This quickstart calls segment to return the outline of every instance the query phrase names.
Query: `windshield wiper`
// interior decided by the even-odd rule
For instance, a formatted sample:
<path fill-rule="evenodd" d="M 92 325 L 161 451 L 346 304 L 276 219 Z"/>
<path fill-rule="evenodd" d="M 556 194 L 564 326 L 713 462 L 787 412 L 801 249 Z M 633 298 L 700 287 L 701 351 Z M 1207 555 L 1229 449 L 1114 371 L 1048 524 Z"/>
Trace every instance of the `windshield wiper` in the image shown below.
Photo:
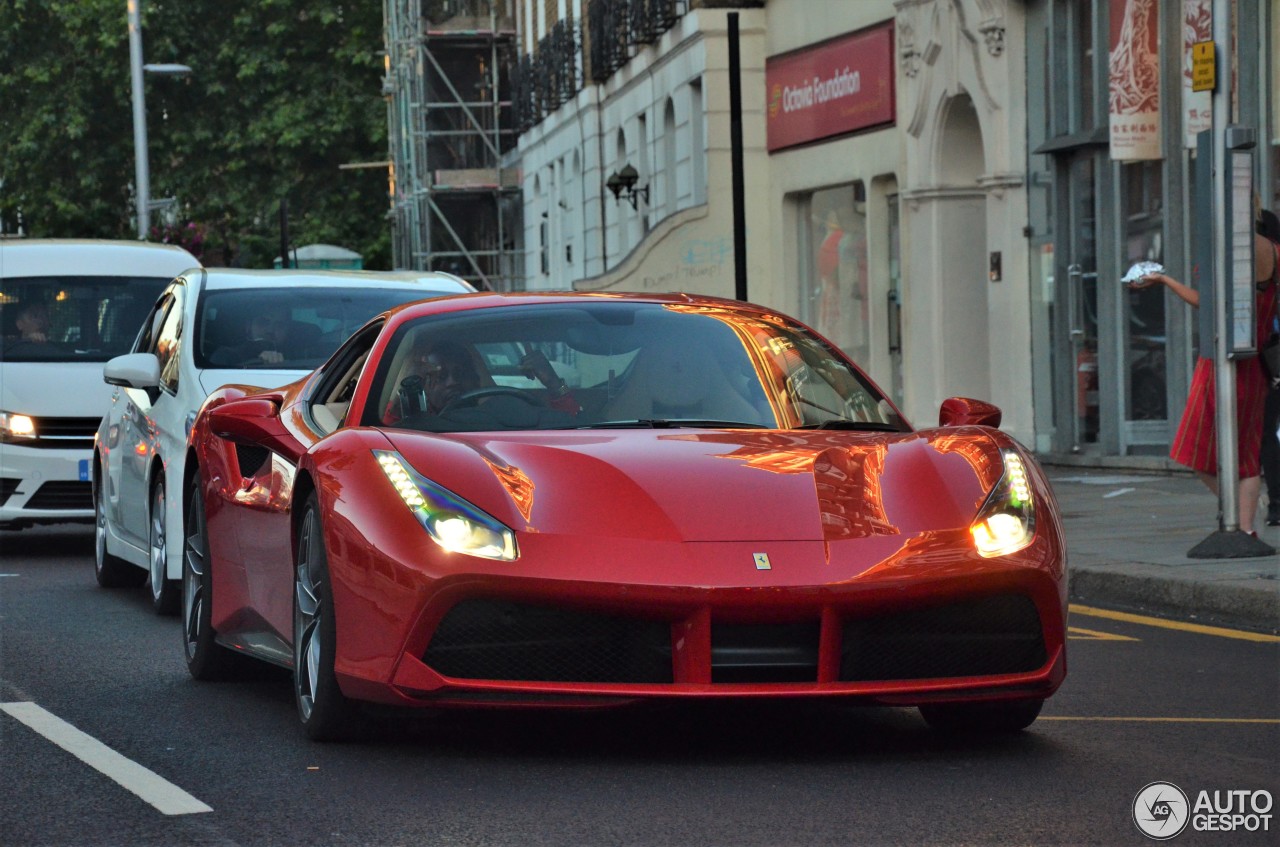
<path fill-rule="evenodd" d="M 739 429 L 767 429 L 771 428 L 761 424 L 748 422 L 706 419 L 631 419 L 625 420 L 606 421 L 580 425 L 576 429 L 623 428 L 653 428 L 657 429 L 680 428 Z"/>
<path fill-rule="evenodd" d="M 839 430 L 862 431 L 885 431 L 896 432 L 903 431 L 901 426 L 895 424 L 875 421 L 855 421 L 839 418 L 835 418 L 813 424 L 804 424 L 795 428 L 803 430 Z"/>

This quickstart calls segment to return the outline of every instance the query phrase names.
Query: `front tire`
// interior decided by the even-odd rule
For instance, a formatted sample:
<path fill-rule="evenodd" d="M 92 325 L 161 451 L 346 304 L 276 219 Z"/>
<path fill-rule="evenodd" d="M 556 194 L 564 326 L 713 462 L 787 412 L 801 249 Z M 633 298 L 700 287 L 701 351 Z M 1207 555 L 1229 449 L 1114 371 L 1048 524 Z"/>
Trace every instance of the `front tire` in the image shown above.
<path fill-rule="evenodd" d="M 101 587 L 112 588 L 138 587 L 146 580 L 147 572 L 108 552 L 107 546 L 108 530 L 103 493 L 103 481 L 100 476 L 93 488 L 95 516 L 95 577 Z"/>
<path fill-rule="evenodd" d="M 336 651 L 336 628 L 333 597 L 317 497 L 313 492 L 306 501 L 298 532 L 295 575 L 294 608 L 294 689 L 299 716 L 306 736 L 315 741 L 339 740 L 350 735 L 355 728 L 356 713 L 354 704 L 341 693 L 334 670 Z"/>
<path fill-rule="evenodd" d="M 167 579 L 167 507 L 164 482 L 162 478 L 154 484 L 152 493 L 149 524 L 149 576 L 152 606 L 158 615 L 171 616 L 178 612 L 181 602 L 181 581 Z"/>
<path fill-rule="evenodd" d="M 1038 699 L 1024 700 L 922 705 L 919 709 L 923 718 L 933 729 L 950 732 L 1008 733 L 1020 731 L 1031 725 L 1037 718 L 1045 701 Z"/>
<path fill-rule="evenodd" d="M 216 634 L 211 623 L 213 585 L 205 510 L 199 475 L 195 474 L 189 485 L 184 526 L 183 567 L 181 606 L 183 620 L 184 652 L 189 672 L 194 679 L 208 681 L 230 677 L 239 657 L 216 642 Z"/>

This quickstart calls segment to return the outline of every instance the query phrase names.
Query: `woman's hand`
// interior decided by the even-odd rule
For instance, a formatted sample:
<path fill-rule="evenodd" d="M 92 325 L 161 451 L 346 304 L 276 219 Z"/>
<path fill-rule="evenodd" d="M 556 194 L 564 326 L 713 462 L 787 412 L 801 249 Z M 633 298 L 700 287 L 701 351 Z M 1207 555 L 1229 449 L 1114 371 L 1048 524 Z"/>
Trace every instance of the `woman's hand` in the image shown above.
<path fill-rule="evenodd" d="M 1142 277 L 1128 284 L 1131 289 L 1145 289 L 1157 284 L 1167 285 L 1170 278 L 1165 274 L 1161 273 L 1154 273 Z"/>

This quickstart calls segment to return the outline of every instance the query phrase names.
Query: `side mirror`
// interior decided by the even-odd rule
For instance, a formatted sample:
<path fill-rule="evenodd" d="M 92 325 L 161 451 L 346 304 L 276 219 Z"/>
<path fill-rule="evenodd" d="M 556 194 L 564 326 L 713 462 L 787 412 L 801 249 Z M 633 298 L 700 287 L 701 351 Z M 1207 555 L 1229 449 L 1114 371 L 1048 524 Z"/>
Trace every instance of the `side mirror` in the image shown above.
<path fill-rule="evenodd" d="M 254 395 L 225 402 L 205 412 L 209 429 L 214 435 L 237 444 L 263 447 L 291 459 L 296 459 L 301 452 L 299 443 L 285 427 L 279 416 L 279 399 Z"/>
<path fill-rule="evenodd" d="M 997 406 L 980 400 L 960 397 L 953 397 L 944 400 L 940 407 L 939 426 L 946 427 L 977 425 L 999 428 L 1002 418 L 1002 412 Z"/>
<path fill-rule="evenodd" d="M 154 389 L 160 385 L 160 365 L 157 357 L 150 353 L 133 353 L 115 357 L 108 361 L 103 367 L 103 380 L 109 384 L 138 389 Z"/>

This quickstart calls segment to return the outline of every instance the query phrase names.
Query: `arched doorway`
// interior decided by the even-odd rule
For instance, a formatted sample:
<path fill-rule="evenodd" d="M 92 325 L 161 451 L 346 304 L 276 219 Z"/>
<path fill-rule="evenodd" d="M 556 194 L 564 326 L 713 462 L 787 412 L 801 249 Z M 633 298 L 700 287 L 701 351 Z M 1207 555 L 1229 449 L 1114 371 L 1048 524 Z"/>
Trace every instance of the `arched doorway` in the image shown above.
<path fill-rule="evenodd" d="M 978 116 L 969 94 L 960 94 L 943 103 L 936 152 L 938 187 L 936 202 L 932 204 L 935 242 L 939 249 L 937 287 L 940 340 L 936 355 L 943 372 L 942 382 L 947 393 L 986 399 L 992 398 L 988 292 L 986 195 L 978 180 L 984 169 L 984 145 Z"/>

